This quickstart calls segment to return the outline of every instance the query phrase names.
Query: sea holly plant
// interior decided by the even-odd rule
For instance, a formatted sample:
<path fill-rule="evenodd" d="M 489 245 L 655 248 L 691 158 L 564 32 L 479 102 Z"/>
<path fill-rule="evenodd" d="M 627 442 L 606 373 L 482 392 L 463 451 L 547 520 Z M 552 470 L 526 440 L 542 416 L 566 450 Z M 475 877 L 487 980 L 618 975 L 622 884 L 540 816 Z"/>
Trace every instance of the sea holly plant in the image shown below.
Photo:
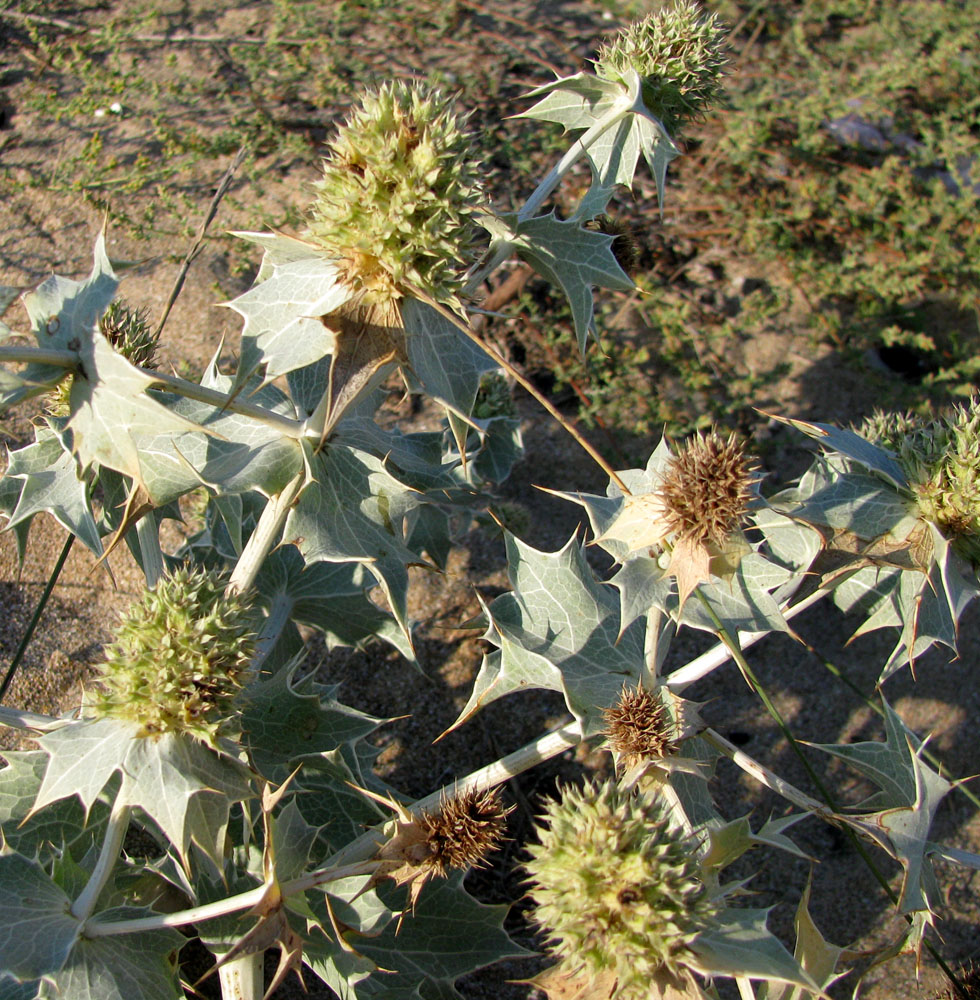
<path fill-rule="evenodd" d="M 603 217 L 618 186 L 631 185 L 642 154 L 661 192 L 680 128 L 716 97 L 725 58 L 721 25 L 684 1 L 631 27 L 602 50 L 593 70 L 539 88 L 525 117 L 561 123 L 575 138 L 518 212 L 498 214 L 482 195 L 476 137 L 445 95 L 417 83 L 391 82 L 365 95 L 330 142 L 303 233 L 240 233 L 263 253 L 254 286 L 228 305 L 244 318 L 237 369 L 224 373 L 214 360 L 196 383 L 154 368 L 156 341 L 139 306 L 125 305 L 101 235 L 87 279 L 52 278 L 23 296 L 34 344 L 0 325 L 0 401 L 8 408 L 39 400 L 34 442 L 11 453 L 0 486 L 0 507 L 23 555 L 34 518 L 47 512 L 103 560 L 125 542 L 146 578 L 146 591 L 122 620 L 79 704 L 58 718 L 3 706 L 0 721 L 33 743 L 6 756 L 0 775 L 0 996 L 161 1000 L 195 994 L 181 951 L 192 935 L 211 953 L 225 999 L 270 996 L 293 972 L 345 999 L 452 997 L 465 973 L 528 952 L 504 931 L 505 908 L 476 901 L 463 881 L 507 835 L 506 781 L 585 740 L 611 754 L 610 778 L 561 787 L 539 805 L 538 829 L 524 856 L 531 918 L 546 965 L 531 982 L 551 996 L 717 998 L 727 978 L 744 998 L 826 997 L 859 953 L 825 940 L 808 913 L 809 886 L 797 906 L 797 942 L 779 940 L 728 868 L 751 850 L 804 855 L 792 827 L 810 817 L 878 846 L 903 869 L 895 904 L 910 929 L 868 961 L 924 947 L 941 907 L 934 858 L 978 868 L 980 858 L 933 839 L 936 810 L 959 786 L 881 695 L 885 740 L 801 749 L 758 681 L 747 654 L 752 644 L 825 598 L 856 614 L 858 631 L 898 629 L 881 683 L 938 642 L 955 651 L 961 613 L 980 588 L 980 403 L 930 421 L 882 415 L 855 430 L 790 420 L 822 449 L 800 481 L 777 492 L 763 482 L 746 444 L 713 430 L 685 442 L 660 441 L 643 468 L 616 471 L 589 445 L 610 480 L 605 495 L 566 491 L 591 528 L 549 553 L 503 528 L 511 589 L 482 606 L 486 654 L 457 727 L 502 695 L 533 688 L 561 692 L 570 721 L 477 771 L 413 801 L 377 777 L 372 736 L 383 722 L 340 702 L 337 690 L 306 670 L 301 626 L 319 631 L 332 650 L 385 641 L 411 660 L 416 624 L 409 613 L 409 567 L 443 568 L 463 529 L 489 521 L 493 489 L 520 456 L 520 432 L 500 369 L 525 384 L 472 323 L 486 282 L 514 254 L 564 291 L 582 349 L 594 331 L 593 288 L 629 288 Z M 800 789 L 708 727 L 687 690 L 732 659 L 810 769 L 813 788 Z M 723 757 L 788 804 L 768 820 L 721 814 L 708 782 Z M 442 406 L 441 426 L 409 433 L 377 419 L 384 384 L 394 378 Z M 875 788 L 864 802 L 839 801 L 812 767 L 819 751 L 845 762 Z M 546 203 L 580 157 L 591 165 L 593 186 L 564 217 Z M 194 495 L 199 525 L 178 551 L 163 551 L 159 526 Z M 671 659 L 671 638 L 684 626 L 715 635 L 718 646 L 684 665 Z M 597 572 L 585 544 L 605 549 L 613 569 Z M 266 993 L 262 957 L 272 948 L 280 962 Z"/>

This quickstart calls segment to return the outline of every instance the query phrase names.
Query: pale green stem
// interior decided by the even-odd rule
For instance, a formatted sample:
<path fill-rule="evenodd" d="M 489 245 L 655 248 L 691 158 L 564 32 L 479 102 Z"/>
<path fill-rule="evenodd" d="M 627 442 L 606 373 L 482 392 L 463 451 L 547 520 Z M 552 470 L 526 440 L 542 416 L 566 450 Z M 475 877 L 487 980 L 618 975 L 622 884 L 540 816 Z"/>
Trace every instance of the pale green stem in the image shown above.
<path fill-rule="evenodd" d="M 505 757 L 425 797 L 414 804 L 410 811 L 416 814 L 437 806 L 444 799 L 464 792 L 491 788 L 581 742 L 581 731 L 578 723 L 572 723 L 545 735 Z M 197 923 L 252 908 L 261 900 L 266 890 L 264 885 L 229 898 L 178 912 L 109 923 L 99 923 L 85 929 L 89 937 L 105 937 Z M 280 884 L 280 892 L 287 897 L 330 882 L 373 873 L 377 863 L 373 858 L 383 838 L 379 832 L 371 830 L 334 855 L 329 866 Z"/>
<path fill-rule="evenodd" d="M 573 143 L 559 161 L 539 184 L 518 214 L 518 222 L 524 221 L 534 215 L 558 186 L 571 167 L 606 131 L 618 125 L 634 106 L 635 98 L 625 94 L 609 110 L 603 117 L 599 119 Z"/>
<path fill-rule="evenodd" d="M 675 692 L 681 692 L 687 687 L 710 673 L 733 657 L 732 649 L 724 641 L 669 674 L 665 680 L 666 686 Z M 815 591 L 796 604 L 782 607 L 783 616 L 787 621 L 811 607 L 832 592 L 833 587 L 824 587 Z M 768 635 L 773 634 L 773 629 L 760 632 L 738 633 L 739 647 L 744 650 Z"/>
<path fill-rule="evenodd" d="M 75 368 L 79 361 L 78 353 L 72 351 L 4 344 L 0 348 L 0 362 L 29 363 L 47 364 L 65 368 Z"/>
<path fill-rule="evenodd" d="M 252 586 L 264 560 L 277 543 L 289 510 L 301 491 L 306 479 L 306 473 L 304 469 L 279 493 L 270 498 L 231 575 L 227 588 L 229 594 L 242 593 Z"/>
<path fill-rule="evenodd" d="M 160 372 L 140 369 L 144 374 L 153 378 L 154 382 L 169 391 L 187 398 L 210 404 L 223 411 L 230 411 L 255 419 L 286 437 L 299 440 L 307 436 L 304 423 L 242 400 L 239 396 L 208 388 L 186 380 Z"/>
<path fill-rule="evenodd" d="M 91 938 L 115 936 L 154 930 L 166 927 L 180 927 L 213 919 L 253 908 L 262 901 L 268 888 L 263 884 L 242 893 L 207 904 L 172 913 L 160 914 L 130 920 L 92 923 L 84 929 L 86 937 Z M 371 860 L 348 866 L 323 868 L 289 881 L 280 883 L 279 887 L 283 896 L 287 897 L 330 882 L 372 874 L 378 864 Z"/>
<path fill-rule="evenodd" d="M 759 782 L 800 808 L 812 813 L 829 822 L 837 823 L 834 812 L 824 803 L 811 797 L 780 777 L 750 756 L 740 750 L 714 730 L 710 728 L 699 734 L 704 740 L 735 763 L 739 768 Z"/>
<path fill-rule="evenodd" d="M 264 950 L 253 953 L 240 955 L 219 966 L 218 973 L 223 1000 L 259 1000 L 264 994 Z"/>
<path fill-rule="evenodd" d="M 142 559 L 143 569 L 147 588 L 152 589 L 164 574 L 164 562 L 159 540 L 159 529 L 152 512 L 137 522 L 136 528 Z"/>
<path fill-rule="evenodd" d="M 97 862 L 85 887 L 71 906 L 69 913 L 83 923 L 90 917 L 118 859 L 129 824 L 131 809 L 130 805 L 120 805 L 116 802 L 113 807 L 108 820 L 105 835 Z"/>
<path fill-rule="evenodd" d="M 15 729 L 30 730 L 36 732 L 51 732 L 70 724 L 75 720 L 69 719 L 64 719 L 4 706 L 0 706 L 0 725 Z"/>
<path fill-rule="evenodd" d="M 582 739 L 580 724 L 572 722 L 545 735 L 504 757 L 434 792 L 415 803 L 409 811 L 416 814 L 437 807 L 442 800 L 464 793 L 492 788 L 580 743 Z M 331 859 L 333 863 L 355 864 L 373 856 L 382 838 L 376 830 L 370 830 L 344 848 Z"/>
<path fill-rule="evenodd" d="M 166 373 L 140 368 L 143 374 L 152 378 L 155 384 L 179 395 L 212 405 L 221 410 L 234 412 L 253 418 L 289 438 L 302 439 L 307 435 L 304 423 L 247 402 L 234 395 L 205 387 Z M 79 360 L 78 354 L 72 351 L 25 347 L 2 344 L 0 348 L 0 362 L 38 363 L 73 369 L 77 367 Z"/>

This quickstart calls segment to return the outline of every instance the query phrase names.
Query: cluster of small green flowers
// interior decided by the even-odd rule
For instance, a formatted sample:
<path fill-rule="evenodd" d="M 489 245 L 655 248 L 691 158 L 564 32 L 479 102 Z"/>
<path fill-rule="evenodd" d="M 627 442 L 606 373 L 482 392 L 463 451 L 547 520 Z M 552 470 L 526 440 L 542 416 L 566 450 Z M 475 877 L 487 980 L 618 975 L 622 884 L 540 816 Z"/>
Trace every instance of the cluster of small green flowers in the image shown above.
<path fill-rule="evenodd" d="M 671 135 L 686 122 L 698 116 L 720 94 L 722 73 L 727 62 L 723 49 L 726 33 L 715 15 L 705 15 L 698 4 L 689 0 L 679 0 L 671 6 L 651 14 L 620 32 L 612 42 L 600 49 L 595 65 L 597 75 L 610 81 L 622 81 L 628 70 L 635 70 L 642 79 L 643 104 L 660 120 Z"/>
<path fill-rule="evenodd" d="M 308 229 L 308 237 L 342 265 L 345 281 L 371 306 L 403 296 L 407 285 L 414 285 L 442 303 L 454 305 L 470 254 L 474 230 L 473 217 L 483 204 L 477 165 L 469 160 L 470 140 L 446 97 L 423 85 L 395 82 L 368 93 L 330 142 Z"/>
<path fill-rule="evenodd" d="M 974 397 L 973 401 L 955 407 L 944 417 L 923 423 L 906 414 L 876 414 L 865 422 L 861 429 L 862 436 L 894 452 L 911 485 L 922 518 L 935 524 L 950 540 L 955 550 L 974 565 L 980 567 L 980 397 Z"/>
<path fill-rule="evenodd" d="M 145 309 L 133 309 L 119 300 L 113 300 L 99 321 L 99 329 L 115 350 L 136 366 L 151 369 L 156 368 L 156 352 L 158 344 L 158 335 L 151 330 Z M 70 409 L 69 399 L 74 376 L 67 376 L 50 393 L 46 402 L 46 409 L 52 416 L 60 417 L 68 416 Z"/>
<path fill-rule="evenodd" d="M 228 715 L 254 651 L 252 620 L 247 603 L 238 596 L 226 596 L 222 577 L 203 570 L 182 569 L 162 578 L 153 589 L 148 589 L 120 623 L 113 642 L 106 647 L 100 687 L 90 695 L 90 707 L 96 717 L 110 717 L 140 724 L 143 736 L 182 732 L 211 743 Z"/>
<path fill-rule="evenodd" d="M 543 818 L 548 825 L 538 830 L 540 843 L 529 848 L 531 859 L 526 865 L 532 884 L 529 894 L 536 906 L 535 919 L 550 935 L 550 947 L 570 973 L 584 968 L 592 979 L 613 971 L 618 983 L 613 995 L 620 1000 L 640 1000 L 649 996 L 654 975 L 665 969 L 675 975 L 682 970 L 688 946 L 717 911 L 701 879 L 693 846 L 652 797 L 620 788 L 615 781 L 563 789 L 562 799 L 550 802 Z"/>

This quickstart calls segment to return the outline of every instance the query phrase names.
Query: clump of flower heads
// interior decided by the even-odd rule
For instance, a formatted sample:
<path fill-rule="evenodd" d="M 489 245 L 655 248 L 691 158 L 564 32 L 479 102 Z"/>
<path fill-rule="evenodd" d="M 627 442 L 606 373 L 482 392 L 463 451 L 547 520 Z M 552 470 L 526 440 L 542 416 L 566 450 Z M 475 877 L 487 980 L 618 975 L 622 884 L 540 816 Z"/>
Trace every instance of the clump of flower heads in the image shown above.
<path fill-rule="evenodd" d="M 937 526 L 950 541 L 954 549 L 975 566 L 980 566 L 980 396 L 969 403 L 956 406 L 946 416 L 923 423 L 906 414 L 874 414 L 859 430 L 868 439 L 894 452 L 909 481 L 921 517 Z"/>
<path fill-rule="evenodd" d="M 603 715 L 608 727 L 606 731 L 611 748 L 621 757 L 627 766 L 643 761 L 660 759 L 676 754 L 678 747 L 678 728 L 663 700 L 658 696 L 642 687 L 625 686 L 616 704 L 604 710 Z"/>
<path fill-rule="evenodd" d="M 254 651 L 253 619 L 248 604 L 239 595 L 227 596 L 223 577 L 212 572 L 182 568 L 160 579 L 126 614 L 117 629 L 114 640 L 106 648 L 99 688 L 90 695 L 90 706 L 94 715 L 139 723 L 142 737 L 181 732 L 212 744 L 229 715 Z"/>
<path fill-rule="evenodd" d="M 531 881 L 529 895 L 535 905 L 534 920 L 548 933 L 550 950 L 560 959 L 559 968 L 575 975 L 584 970 L 593 981 L 614 971 L 617 983 L 611 995 L 620 1000 L 641 1000 L 649 996 L 650 983 L 659 972 L 680 973 L 691 956 L 689 946 L 717 912 L 700 877 L 693 845 L 652 797 L 623 790 L 613 781 L 563 789 L 561 799 L 549 802 L 538 831 L 540 843 L 528 848 L 532 858 L 526 865 Z"/>
<path fill-rule="evenodd" d="M 340 263 L 343 279 L 365 305 L 383 305 L 401 297 L 409 285 L 418 287 L 441 303 L 455 306 L 474 233 L 473 217 L 483 204 L 477 165 L 469 159 L 471 141 L 449 101 L 437 91 L 417 83 L 396 82 L 366 94 L 330 143 L 308 229 L 308 238 Z"/>
<path fill-rule="evenodd" d="M 745 455 L 745 444 L 732 435 L 725 439 L 714 431 L 691 438 L 669 462 L 658 491 L 663 508 L 664 526 L 669 533 L 702 545 L 710 543 L 721 548 L 738 528 L 749 509 L 756 477 Z"/>
<path fill-rule="evenodd" d="M 622 81 L 628 70 L 635 70 L 642 80 L 643 104 L 660 120 L 671 135 L 686 122 L 699 116 L 718 96 L 721 90 L 721 76 L 727 61 L 724 51 L 725 31 L 715 15 L 705 15 L 699 5 L 691 0 L 678 0 L 674 4 L 651 14 L 620 32 L 613 41 L 600 49 L 595 65 L 598 76 L 611 81 Z"/>
<path fill-rule="evenodd" d="M 152 370 L 157 367 L 156 356 L 158 337 L 150 328 L 147 311 L 143 309 L 133 309 L 120 300 L 113 300 L 99 321 L 99 329 L 114 349 L 136 366 Z M 48 396 L 46 409 L 53 416 L 60 417 L 67 416 L 70 409 L 69 400 L 73 376 L 69 376 L 61 381 Z"/>

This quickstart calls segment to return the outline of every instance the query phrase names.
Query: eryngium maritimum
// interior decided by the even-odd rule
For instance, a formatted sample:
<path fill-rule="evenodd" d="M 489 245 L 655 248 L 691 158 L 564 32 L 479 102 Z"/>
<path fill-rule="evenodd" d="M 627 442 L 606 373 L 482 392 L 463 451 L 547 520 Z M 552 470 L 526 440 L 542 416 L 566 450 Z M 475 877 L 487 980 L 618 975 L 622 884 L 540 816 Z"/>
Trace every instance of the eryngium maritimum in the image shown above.
<path fill-rule="evenodd" d="M 569 973 L 585 969 L 593 980 L 605 973 L 616 972 L 617 984 L 612 996 L 621 1000 L 648 998 L 652 979 L 663 968 L 675 975 L 684 968 L 688 946 L 716 912 L 701 880 L 692 844 L 651 797 L 623 790 L 614 782 L 564 788 L 561 799 L 549 802 L 538 834 L 541 842 L 528 848 L 532 858 L 526 865 L 532 884 L 528 894 L 535 904 L 534 920 L 549 934 L 549 946 Z"/>
<path fill-rule="evenodd" d="M 980 569 L 980 396 L 975 396 L 970 402 L 955 406 L 942 418 L 923 422 L 910 415 L 876 413 L 858 431 L 870 440 L 893 451 L 907 476 L 921 517 L 937 526 L 959 554 Z"/>
<path fill-rule="evenodd" d="M 713 431 L 690 439 L 671 460 L 664 474 L 659 493 L 664 509 L 664 520 L 669 532 L 701 544 L 711 543 L 723 547 L 733 532 L 739 529 L 751 501 L 756 477 L 746 458 L 744 444 L 731 435 L 727 440 Z"/>
<path fill-rule="evenodd" d="M 240 596 L 225 596 L 225 582 L 219 575 L 201 570 L 180 569 L 164 577 L 131 608 L 118 627 L 113 642 L 106 647 L 99 689 L 90 695 L 90 706 L 95 716 L 116 718 L 140 724 L 142 736 L 181 732 L 211 743 L 228 715 L 255 647 L 249 608 Z"/>
<path fill-rule="evenodd" d="M 720 78 L 727 61 L 723 50 L 726 33 L 714 15 L 705 15 L 698 4 L 687 0 L 679 1 L 651 14 L 620 32 L 609 44 L 600 49 L 595 65 L 598 76 L 611 81 L 622 80 L 627 71 L 634 69 L 641 79 L 644 105 L 660 120 L 672 136 L 686 122 L 700 115 L 719 95 L 721 88 Z"/>
<path fill-rule="evenodd" d="M 473 217 L 483 203 L 477 164 L 469 159 L 471 141 L 447 98 L 422 84 L 395 82 L 366 94 L 331 141 L 311 211 L 308 238 L 340 263 L 344 281 L 371 307 L 402 296 L 413 285 L 443 304 L 455 305 L 470 254 L 474 229 Z"/>

